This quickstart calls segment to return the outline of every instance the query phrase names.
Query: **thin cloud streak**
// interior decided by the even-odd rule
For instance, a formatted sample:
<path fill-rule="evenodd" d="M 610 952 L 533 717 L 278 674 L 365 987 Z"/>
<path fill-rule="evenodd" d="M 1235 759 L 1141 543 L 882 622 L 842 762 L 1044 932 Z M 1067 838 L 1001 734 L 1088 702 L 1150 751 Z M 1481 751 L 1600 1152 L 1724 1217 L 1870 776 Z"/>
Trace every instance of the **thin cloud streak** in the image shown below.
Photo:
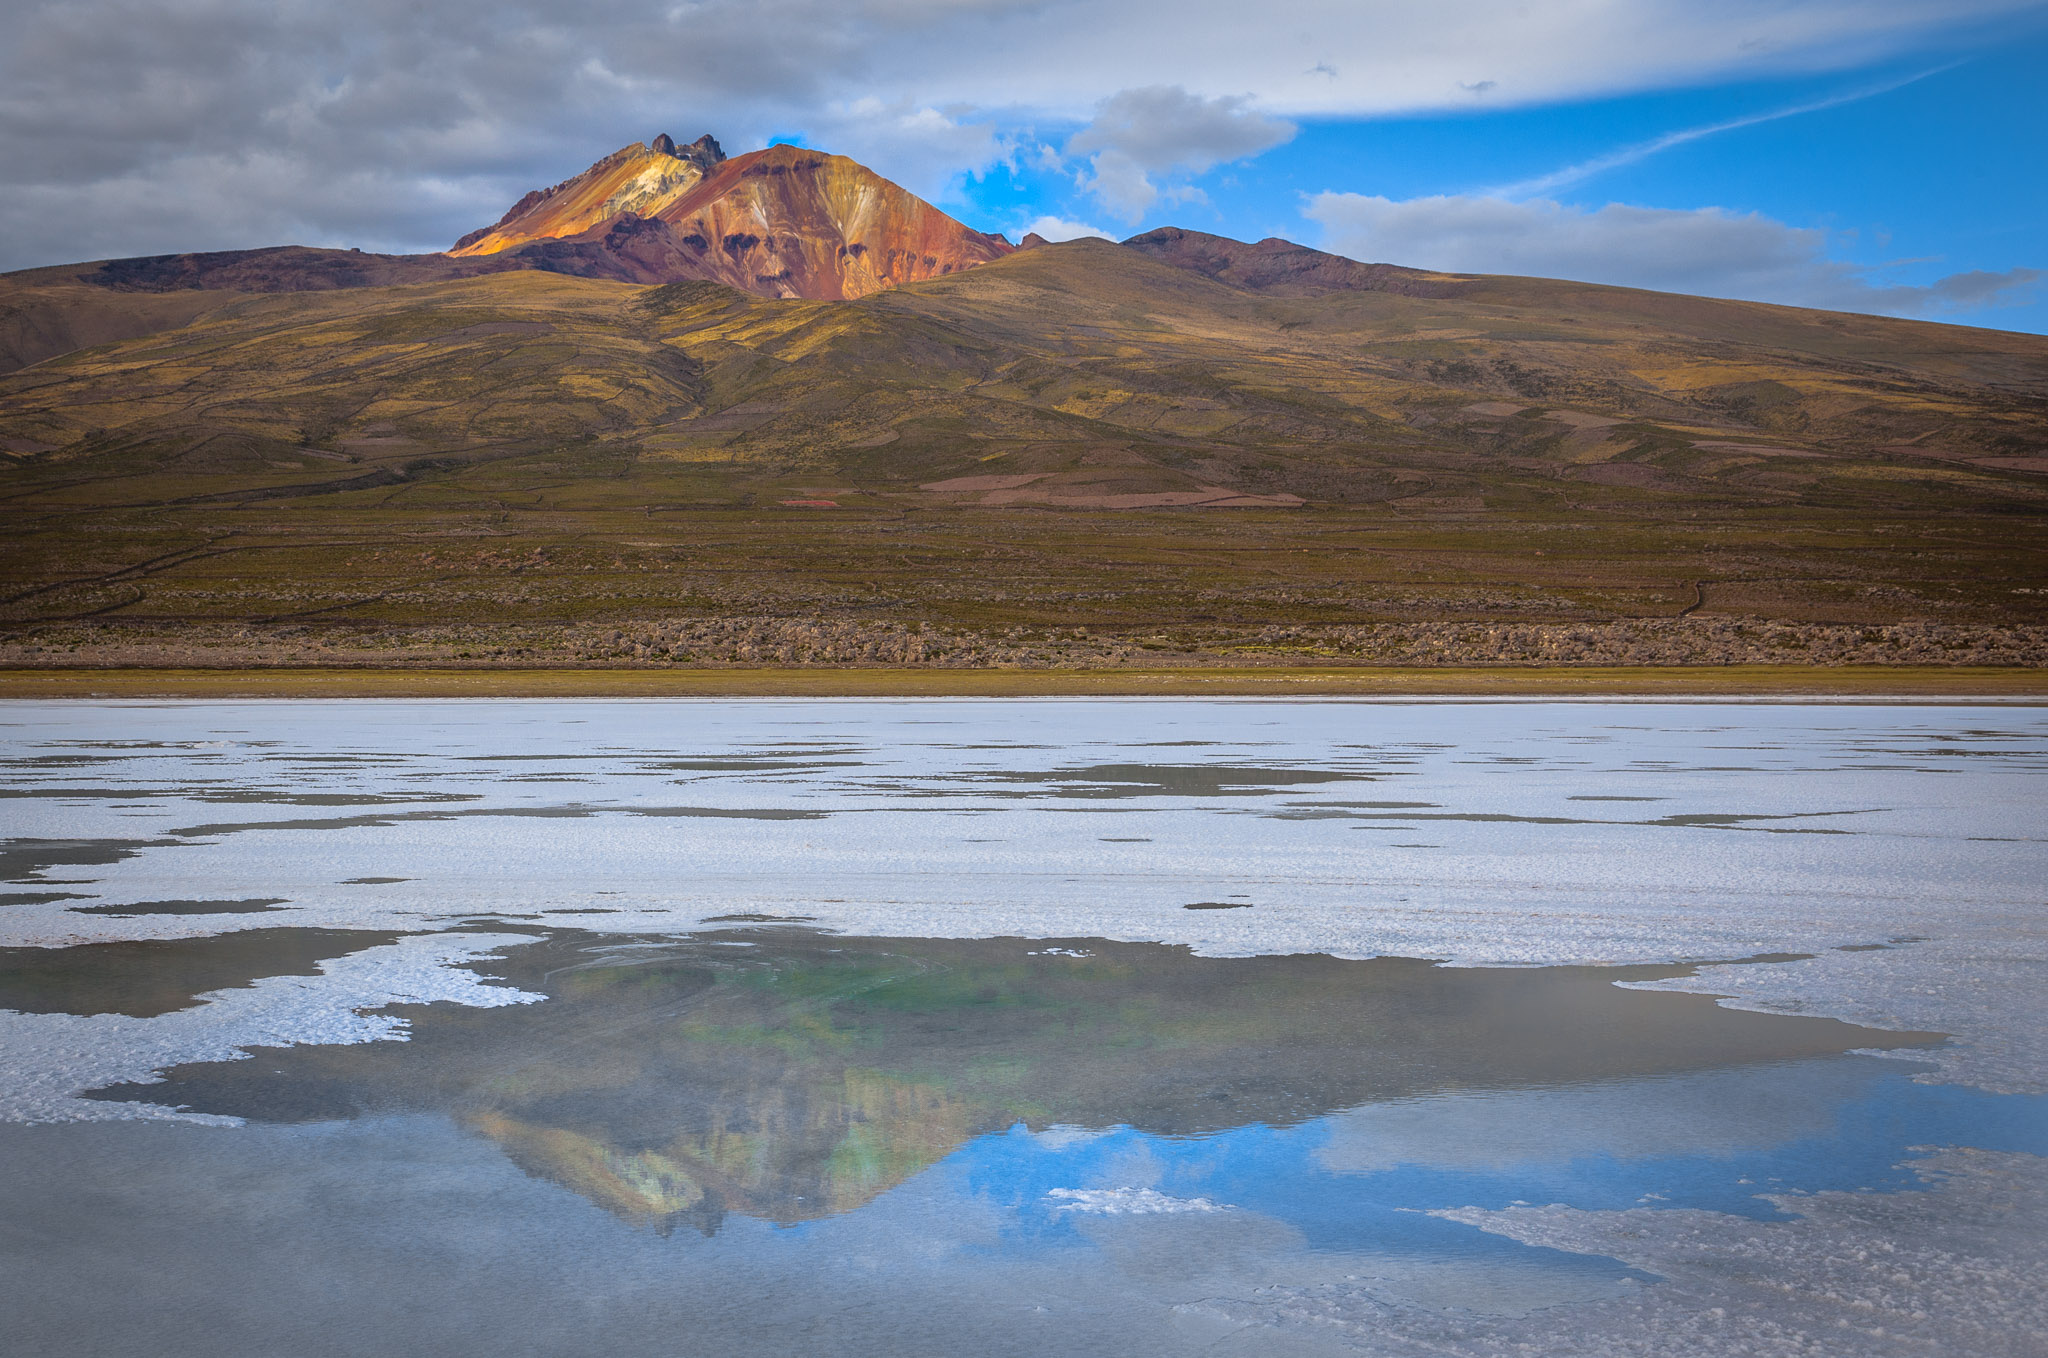
<path fill-rule="evenodd" d="M 1834 108 L 1885 94 L 1958 67 L 1961 60 L 1934 67 L 1903 78 L 1851 92 L 1777 110 L 1675 132 L 1533 178 L 1481 191 L 1477 196 L 1518 200 L 1550 194 L 1618 168 L 1634 164 L 1674 147 L 1731 131 Z"/>
<path fill-rule="evenodd" d="M 1382 261 L 1449 272 L 1543 277 L 1845 311 L 1912 316 L 1935 316 L 2030 303 L 2038 294 L 2043 271 L 2026 267 L 1958 272 L 1921 286 L 1891 282 L 1884 267 L 1867 267 L 1829 257 L 1826 231 L 1792 226 L 1759 213 L 1738 213 L 1716 208 L 1678 210 L 1611 203 L 1595 209 L 1540 198 L 1517 203 L 1500 197 L 1437 196 L 1399 201 L 1376 196 L 1327 192 L 1309 197 L 1303 215 L 1323 227 L 1323 248 L 1362 261 Z"/>

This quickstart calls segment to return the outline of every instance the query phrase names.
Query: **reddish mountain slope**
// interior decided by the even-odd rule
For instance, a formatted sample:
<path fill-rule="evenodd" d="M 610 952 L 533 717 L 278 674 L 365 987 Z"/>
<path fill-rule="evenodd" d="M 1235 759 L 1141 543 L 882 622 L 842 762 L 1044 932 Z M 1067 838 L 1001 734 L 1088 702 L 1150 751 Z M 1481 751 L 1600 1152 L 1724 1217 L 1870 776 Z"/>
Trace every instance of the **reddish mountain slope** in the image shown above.
<path fill-rule="evenodd" d="M 1252 243 L 1167 226 L 1130 238 L 1122 243 L 1166 263 L 1254 292 L 1287 297 L 1305 297 L 1340 291 L 1373 291 L 1423 298 L 1453 298 L 1469 290 L 1467 279 L 1387 264 L 1368 264 L 1315 250 L 1275 237 Z"/>
<path fill-rule="evenodd" d="M 1014 249 L 1002 236 L 980 234 L 851 159 L 783 145 L 728 160 L 709 136 L 679 151 L 663 136 L 651 147 L 627 147 L 554 189 L 530 194 L 496 225 L 464 238 L 451 255 L 476 256 L 509 252 L 552 270 L 642 281 L 711 280 L 767 296 L 831 299 L 859 298 L 891 286 L 947 274 L 1001 257 Z"/>
<path fill-rule="evenodd" d="M 715 174 L 658 214 L 689 247 L 702 253 L 705 277 L 757 293 L 820 299 L 856 298 L 896 285 L 951 273 L 1002 257 L 1014 249 L 1006 239 L 972 230 L 914 195 L 847 158 L 789 146 L 776 146 L 726 162 Z"/>

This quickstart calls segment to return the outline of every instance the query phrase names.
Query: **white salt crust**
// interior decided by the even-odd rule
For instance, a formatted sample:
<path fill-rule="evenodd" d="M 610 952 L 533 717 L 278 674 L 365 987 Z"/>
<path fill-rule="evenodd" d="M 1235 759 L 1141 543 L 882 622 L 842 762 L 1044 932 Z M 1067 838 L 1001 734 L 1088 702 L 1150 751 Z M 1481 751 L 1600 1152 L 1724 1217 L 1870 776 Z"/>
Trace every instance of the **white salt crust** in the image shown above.
<path fill-rule="evenodd" d="M 1218 956 L 1278 953 L 1429 957 L 1464 966 L 1668 962 L 1813 952 L 1815 960 L 1715 967 L 1664 985 L 1730 996 L 1730 1003 L 1955 1035 L 1927 1076 L 2011 1092 L 2048 1092 L 2047 906 L 2048 718 L 2038 709 L 1551 704 L 1409 706 L 1214 702 L 0 704 L 0 745 L 13 795 L 0 804 L 9 838 L 123 841 L 131 857 L 49 869 L 9 891 L 66 896 L 0 907 L 0 947 L 195 937 L 276 926 L 437 931 L 464 919 L 644 935 L 733 926 L 720 916 L 766 916 L 854 935 L 1155 941 Z M 284 898 L 281 909 L 241 914 L 146 913 L 150 901 Z M 153 1027 L 117 1039 L 171 1056 Z M 133 916 L 78 913 L 100 905 L 141 907 Z"/>
<path fill-rule="evenodd" d="M 0 1087 L 0 1121 L 73 1122 L 136 1118 L 237 1125 L 241 1119 L 198 1114 L 147 1102 L 84 1099 L 82 1092 L 118 1084 L 159 1082 L 161 1070 L 186 1062 L 248 1059 L 253 1048 L 408 1039 L 406 1019 L 369 1012 L 393 1005 L 447 1002 L 486 1008 L 539 1001 L 545 997 L 486 982 L 460 965 L 488 958 L 507 945 L 529 941 L 522 935 L 417 935 L 323 962 L 318 976 L 279 976 L 203 995 L 189 1008 L 147 1019 L 122 1015 L 25 1014 L 0 1009 L 0 1050 L 6 1057 L 6 1080 Z"/>

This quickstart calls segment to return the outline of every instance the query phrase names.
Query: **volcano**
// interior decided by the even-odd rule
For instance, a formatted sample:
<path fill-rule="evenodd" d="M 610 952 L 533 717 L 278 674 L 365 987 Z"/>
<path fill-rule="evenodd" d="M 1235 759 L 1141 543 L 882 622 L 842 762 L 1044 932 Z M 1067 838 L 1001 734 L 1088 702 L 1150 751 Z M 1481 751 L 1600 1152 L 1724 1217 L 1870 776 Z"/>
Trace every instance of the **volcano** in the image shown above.
<path fill-rule="evenodd" d="M 849 158 L 781 144 L 729 160 L 709 134 L 682 148 L 664 134 L 651 143 L 623 148 L 558 186 L 529 193 L 496 224 L 464 236 L 448 254 L 459 259 L 514 253 L 556 271 L 655 281 L 711 280 L 768 297 L 846 300 L 987 263 L 1016 249 L 1005 237 L 976 231 Z"/>
<path fill-rule="evenodd" d="M 402 256 L 295 246 L 85 262 L 0 275 L 0 488 L 17 531 L 0 545 L 0 663 L 72 663 L 85 636 L 107 657 L 329 662 L 342 652 L 291 637 L 382 636 L 361 663 L 430 653 L 601 663 L 1067 664 L 1065 657 L 1207 657 L 1219 665 L 1374 656 L 1404 663 L 2039 663 L 2048 652 L 2048 337 L 1549 280 L 1442 272 L 1352 260 L 1277 238 L 1246 243 L 1179 227 L 1024 247 L 972 229 L 852 160 L 786 144 L 728 158 L 714 139 L 658 139 L 619 150 L 443 251 Z"/>

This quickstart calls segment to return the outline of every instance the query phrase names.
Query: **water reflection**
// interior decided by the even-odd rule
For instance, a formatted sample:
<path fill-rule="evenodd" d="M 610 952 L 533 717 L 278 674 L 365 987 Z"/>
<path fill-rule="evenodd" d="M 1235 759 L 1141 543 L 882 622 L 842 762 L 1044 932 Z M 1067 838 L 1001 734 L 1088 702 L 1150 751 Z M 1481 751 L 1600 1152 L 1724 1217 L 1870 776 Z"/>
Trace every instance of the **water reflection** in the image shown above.
<path fill-rule="evenodd" d="M 263 1050 L 260 1060 L 180 1066 L 162 1084 L 115 1087 L 99 1093 L 266 1121 L 307 1121 L 386 1113 L 443 1112 L 495 1143 L 529 1174 L 561 1184 L 634 1224 L 715 1232 L 730 1212 L 787 1225 L 843 1214 L 974 1144 L 959 1164 L 1014 1158 L 1016 1135 L 1049 1167 L 1111 1128 L 1171 1160 L 1279 1157 L 1291 1183 L 1407 1162 L 1418 1145 L 1471 1160 L 1474 1146 L 1531 1116 L 1515 1112 L 1489 1133 L 1483 1097 L 1513 1097 L 1554 1131 L 1510 1156 L 1619 1146 L 1608 1124 L 1641 1126 L 1631 1107 L 1659 1105 L 1653 1081 L 1710 1072 L 1723 1081 L 1867 1048 L 1931 1046 L 1936 1035 L 1879 1033 L 1831 1021 L 1726 1011 L 1704 997 L 1618 989 L 1613 982 L 1675 973 L 1673 968 L 1452 969 L 1412 960 L 1345 961 L 1322 956 L 1203 958 L 1177 947 L 1084 940 L 853 940 L 791 928 L 755 928 L 674 941 L 550 934 L 484 967 L 547 1002 L 495 1009 L 415 1005 L 410 1042 Z M 1032 1198 L 1041 1226 L 1142 1199 L 1048 1198 Z M 1682 1127 L 1725 1094 L 1657 1115 Z M 1826 1080 L 1809 1086 L 1826 1109 L 1849 1093 Z M 1709 1148 L 1750 1133 L 1727 1128 L 1692 1145 Z"/>

